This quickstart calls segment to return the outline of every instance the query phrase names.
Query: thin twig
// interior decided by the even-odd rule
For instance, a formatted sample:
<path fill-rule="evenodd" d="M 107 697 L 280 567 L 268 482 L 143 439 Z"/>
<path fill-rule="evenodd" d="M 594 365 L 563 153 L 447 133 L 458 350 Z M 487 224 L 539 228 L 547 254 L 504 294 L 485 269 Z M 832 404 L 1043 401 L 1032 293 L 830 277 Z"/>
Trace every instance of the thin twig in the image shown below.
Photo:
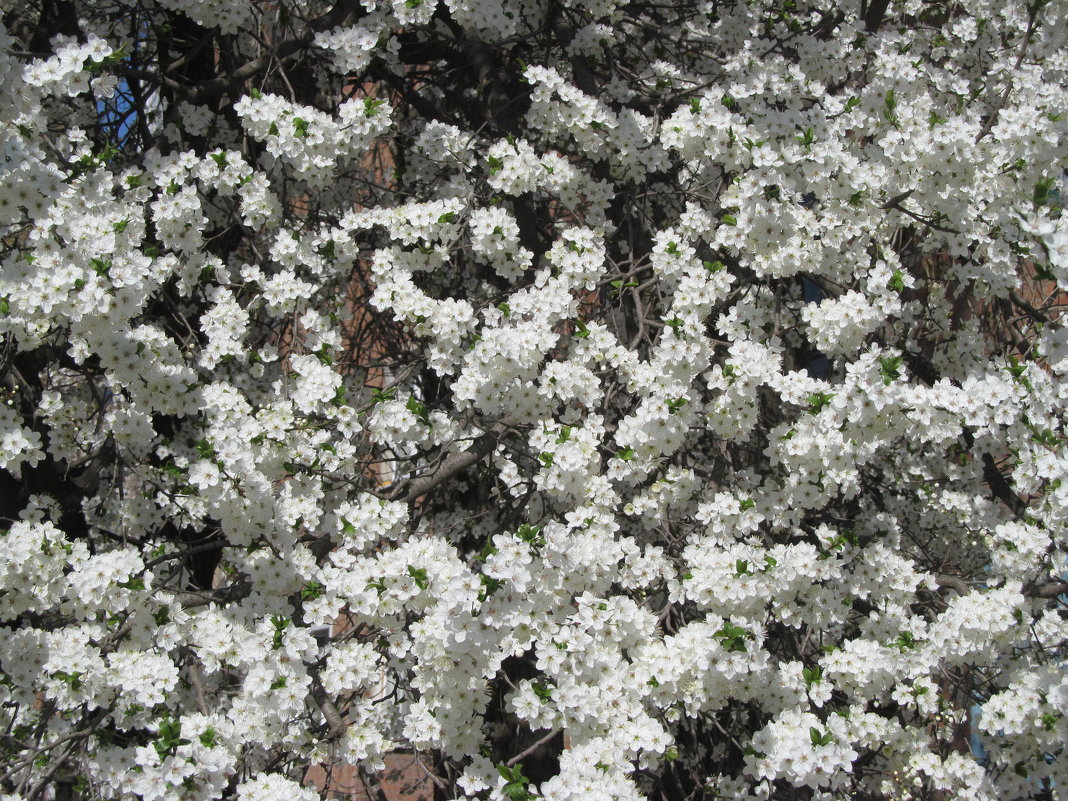
<path fill-rule="evenodd" d="M 542 746 L 561 733 L 561 732 L 554 730 L 508 760 L 505 763 L 508 767 L 512 767 L 522 759 L 533 753 Z"/>

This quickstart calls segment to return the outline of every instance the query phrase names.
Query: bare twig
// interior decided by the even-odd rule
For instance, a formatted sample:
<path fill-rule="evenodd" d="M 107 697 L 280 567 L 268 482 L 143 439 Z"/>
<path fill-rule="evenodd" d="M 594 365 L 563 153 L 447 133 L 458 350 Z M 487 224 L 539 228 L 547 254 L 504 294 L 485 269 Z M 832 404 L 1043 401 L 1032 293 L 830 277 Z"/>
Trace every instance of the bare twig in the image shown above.
<path fill-rule="evenodd" d="M 521 760 L 534 752 L 560 734 L 559 731 L 553 730 L 519 753 L 507 760 L 505 764 L 509 767 L 513 766 Z"/>

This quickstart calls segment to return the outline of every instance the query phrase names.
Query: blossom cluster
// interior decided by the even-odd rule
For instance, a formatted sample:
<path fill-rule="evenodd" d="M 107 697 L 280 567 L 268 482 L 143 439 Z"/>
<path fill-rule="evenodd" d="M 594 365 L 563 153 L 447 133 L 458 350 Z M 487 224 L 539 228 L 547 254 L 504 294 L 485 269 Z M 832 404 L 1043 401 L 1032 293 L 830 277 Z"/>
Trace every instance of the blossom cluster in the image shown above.
<path fill-rule="evenodd" d="M 1068 556 L 1068 329 L 1059 310 L 1068 287 L 1067 2 L 835 4 L 814 0 L 661 4 L 459 0 L 367 0 L 354 4 L 118 0 L 63 23 L 7 3 L 0 38 L 0 618 L 0 798 L 24 801 L 61 797 L 182 801 L 335 797 L 353 775 L 371 789 L 392 753 L 411 756 L 444 796 L 457 799 L 974 799 L 1063 797 L 1068 786 L 1065 574 Z"/>
<path fill-rule="evenodd" d="M 329 181 L 338 164 L 356 158 L 365 153 L 371 141 L 390 126 L 392 109 L 386 101 L 372 97 L 350 98 L 340 105 L 336 119 L 313 108 L 294 104 L 277 95 L 259 93 L 245 96 L 233 106 L 250 136 L 265 143 L 268 154 L 292 168 L 296 177 L 319 184 Z"/>

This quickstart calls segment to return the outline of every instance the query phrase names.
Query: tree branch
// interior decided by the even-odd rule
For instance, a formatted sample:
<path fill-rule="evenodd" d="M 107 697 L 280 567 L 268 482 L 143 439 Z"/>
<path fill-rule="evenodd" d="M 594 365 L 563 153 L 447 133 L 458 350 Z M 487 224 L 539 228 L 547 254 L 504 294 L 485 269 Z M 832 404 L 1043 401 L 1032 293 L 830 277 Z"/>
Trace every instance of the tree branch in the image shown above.
<path fill-rule="evenodd" d="M 400 498 L 407 504 L 413 503 L 434 488 L 479 461 L 492 452 L 502 434 L 508 429 L 508 423 L 501 421 L 494 425 L 491 429 L 475 439 L 472 445 L 465 450 L 449 457 L 434 472 L 400 484 L 390 497 L 394 500 Z"/>
<path fill-rule="evenodd" d="M 195 85 L 185 96 L 190 103 L 201 103 L 207 99 L 222 95 L 232 88 L 238 87 L 247 80 L 263 72 L 272 65 L 289 57 L 310 45 L 318 32 L 346 24 L 354 14 L 362 14 L 360 4 L 351 0 L 341 0 L 331 11 L 309 22 L 304 32 L 296 37 L 282 41 L 257 58 L 239 67 L 230 74 Z"/>
<path fill-rule="evenodd" d="M 560 731 L 553 730 L 519 753 L 507 760 L 506 765 L 511 767 L 518 763 L 518 762 L 536 751 L 554 738 L 560 735 Z"/>

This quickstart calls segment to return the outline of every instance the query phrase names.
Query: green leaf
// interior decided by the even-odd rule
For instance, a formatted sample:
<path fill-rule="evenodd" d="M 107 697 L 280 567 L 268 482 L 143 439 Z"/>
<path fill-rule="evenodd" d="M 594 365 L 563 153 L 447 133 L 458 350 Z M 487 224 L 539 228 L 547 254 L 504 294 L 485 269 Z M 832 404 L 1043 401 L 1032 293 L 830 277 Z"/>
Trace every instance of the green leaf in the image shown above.
<path fill-rule="evenodd" d="M 493 578 L 485 574 L 480 574 L 480 579 L 481 587 L 478 598 L 480 602 L 484 602 L 488 597 L 504 586 L 504 581 Z"/>
<path fill-rule="evenodd" d="M 1056 277 L 1048 265 L 1043 264 L 1036 262 L 1034 265 L 1034 277 L 1038 280 L 1054 282 L 1056 281 Z"/>
<path fill-rule="evenodd" d="M 1033 191 L 1032 202 L 1035 209 L 1039 208 L 1046 205 L 1050 202 L 1050 196 L 1055 185 L 1055 180 L 1051 177 L 1040 179 L 1035 185 Z"/>
<path fill-rule="evenodd" d="M 896 128 L 898 124 L 898 119 L 896 112 L 897 103 L 895 94 L 893 89 L 888 89 L 884 99 L 884 103 L 883 116 L 886 121 Z"/>
<path fill-rule="evenodd" d="M 165 717 L 160 721 L 158 735 L 159 739 L 166 741 L 175 741 L 180 738 L 181 728 L 181 720 Z"/>
<path fill-rule="evenodd" d="M 329 261 L 334 261 L 336 258 L 336 243 L 333 239 L 329 239 L 317 248 L 317 253 Z"/>
<path fill-rule="evenodd" d="M 420 590 L 426 590 L 429 584 L 426 568 L 417 568 L 409 565 L 407 568 L 408 575 L 412 577 Z"/>
<path fill-rule="evenodd" d="M 810 727 L 810 740 L 813 746 L 820 746 L 827 745 L 833 742 L 833 735 L 830 733 L 824 733 L 814 727 Z"/>
<path fill-rule="evenodd" d="M 897 355 L 892 357 L 880 357 L 879 360 L 884 385 L 890 385 L 892 382 L 900 377 L 900 369 L 902 362 L 902 358 Z"/>
<path fill-rule="evenodd" d="M 323 344 L 314 354 L 320 362 L 322 364 L 329 366 L 333 365 L 333 359 L 328 345 Z"/>
<path fill-rule="evenodd" d="M 1010 374 L 1015 381 L 1029 390 L 1033 388 L 1027 376 L 1027 364 L 1018 360 L 1015 356 L 1009 356 L 1009 365 L 1005 368 Z"/>
<path fill-rule="evenodd" d="M 676 316 L 672 318 L 664 321 L 665 326 L 672 328 L 673 332 L 677 335 L 680 329 L 685 325 L 685 321 Z"/>
<path fill-rule="evenodd" d="M 57 671 L 52 674 L 52 677 L 68 685 L 71 689 L 76 691 L 80 689 L 83 685 L 81 672 L 76 672 L 70 673 L 63 671 Z"/>
<path fill-rule="evenodd" d="M 524 524 L 519 527 L 517 533 L 517 537 L 523 541 L 533 546 L 537 546 L 544 545 L 545 540 L 541 533 L 541 526 L 537 525 Z"/>
<path fill-rule="evenodd" d="M 723 626 L 713 635 L 728 652 L 745 652 L 747 649 L 745 643 L 746 638 L 751 636 L 747 630 L 733 624 L 728 620 L 724 622 Z"/>
<path fill-rule="evenodd" d="M 678 398 L 674 399 L 669 399 L 665 402 L 671 415 L 677 414 L 687 403 L 689 399 L 683 398 Z"/>
<path fill-rule="evenodd" d="M 809 395 L 807 400 L 810 414 L 817 414 L 821 409 L 830 404 L 834 397 L 834 393 L 817 392 Z"/>
<path fill-rule="evenodd" d="M 906 631 L 901 633 L 896 640 L 895 643 L 900 651 L 913 650 L 916 646 L 915 639 L 911 632 Z"/>
<path fill-rule="evenodd" d="M 384 391 L 377 389 L 373 389 L 372 392 L 371 399 L 372 403 L 379 403 L 394 400 L 396 393 L 396 388 L 391 388 Z"/>
<path fill-rule="evenodd" d="M 412 395 L 406 402 L 406 409 L 414 415 L 425 425 L 430 426 L 429 414 L 428 407 Z"/>
<path fill-rule="evenodd" d="M 518 763 L 512 767 L 502 764 L 497 765 L 498 772 L 506 782 L 503 792 L 511 801 L 527 801 L 532 798 L 527 788 L 529 781 L 522 773 L 522 763 Z"/>
<path fill-rule="evenodd" d="M 287 618 L 276 615 L 271 618 L 275 629 L 273 634 L 272 645 L 272 650 L 277 650 L 281 648 L 283 643 L 283 631 L 290 625 L 291 621 Z"/>

